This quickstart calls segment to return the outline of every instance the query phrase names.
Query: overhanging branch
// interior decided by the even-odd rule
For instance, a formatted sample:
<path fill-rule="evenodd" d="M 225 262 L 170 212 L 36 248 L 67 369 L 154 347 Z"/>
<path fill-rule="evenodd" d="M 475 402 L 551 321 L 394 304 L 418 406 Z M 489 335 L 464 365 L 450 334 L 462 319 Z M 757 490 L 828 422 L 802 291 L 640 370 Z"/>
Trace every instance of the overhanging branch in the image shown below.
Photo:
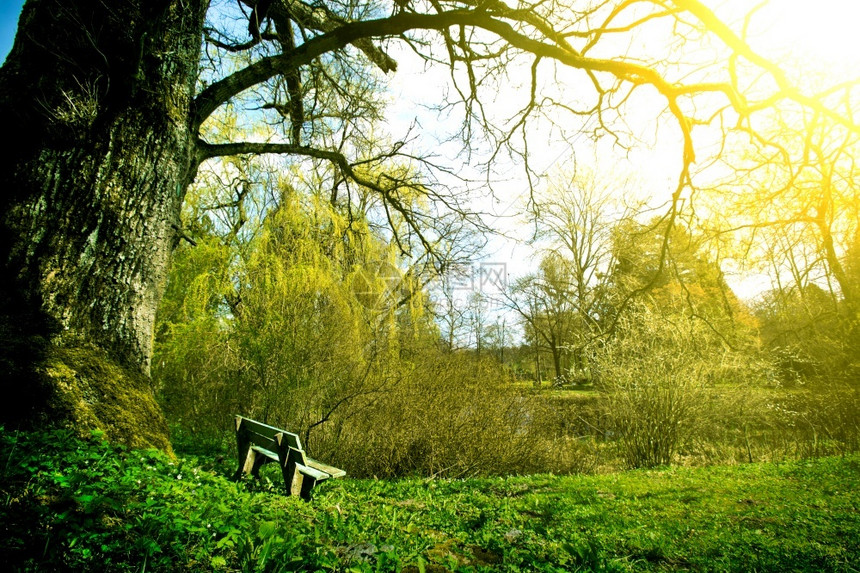
<path fill-rule="evenodd" d="M 515 12 L 504 13 L 498 17 L 484 10 L 453 10 L 434 14 L 400 13 L 387 18 L 347 23 L 322 35 L 315 37 L 288 53 L 264 58 L 211 85 L 199 94 L 195 102 L 194 124 L 196 128 L 221 105 L 236 95 L 287 70 L 291 70 L 307 64 L 323 54 L 341 49 L 361 39 L 391 37 L 401 35 L 412 30 L 443 30 L 453 26 L 471 26 L 491 32 L 507 42 L 513 47 L 540 57 L 553 59 L 567 66 L 592 72 L 606 72 L 620 79 L 637 84 L 651 84 L 668 99 L 699 92 L 720 92 L 726 95 L 736 109 L 743 114 L 746 104 L 730 84 L 713 84 L 676 85 L 667 81 L 654 69 L 631 62 L 586 57 L 571 48 L 566 41 L 556 44 L 534 39 L 518 31 L 509 23 L 501 19 Z"/>
<path fill-rule="evenodd" d="M 860 126 L 850 118 L 836 112 L 823 104 L 817 96 L 809 96 L 803 93 L 789 81 L 780 67 L 756 52 L 741 38 L 736 35 L 732 30 L 715 15 L 713 11 L 698 0 L 674 0 L 675 4 L 693 14 L 709 31 L 713 33 L 736 54 L 741 56 L 770 74 L 779 89 L 780 93 L 772 96 L 765 101 L 768 106 L 782 97 L 797 102 L 803 106 L 821 113 L 830 119 L 846 128 L 855 134 L 860 135 Z M 755 106 L 759 109 L 764 106 Z"/>
<path fill-rule="evenodd" d="M 220 144 L 212 144 L 198 139 L 198 162 L 217 157 L 244 155 L 279 154 L 309 157 L 328 161 L 337 167 L 345 178 L 352 180 L 357 184 L 377 193 L 381 197 L 399 249 L 405 254 L 409 254 L 407 249 L 401 242 L 396 230 L 396 226 L 388 213 L 389 207 L 397 212 L 403 219 L 428 253 L 435 253 L 436 250 L 431 242 L 425 235 L 413 210 L 396 195 L 399 188 L 410 186 L 409 182 L 389 177 L 382 177 L 392 185 L 385 185 L 361 175 L 354 168 L 345 155 L 339 152 L 285 143 L 239 142 Z"/>

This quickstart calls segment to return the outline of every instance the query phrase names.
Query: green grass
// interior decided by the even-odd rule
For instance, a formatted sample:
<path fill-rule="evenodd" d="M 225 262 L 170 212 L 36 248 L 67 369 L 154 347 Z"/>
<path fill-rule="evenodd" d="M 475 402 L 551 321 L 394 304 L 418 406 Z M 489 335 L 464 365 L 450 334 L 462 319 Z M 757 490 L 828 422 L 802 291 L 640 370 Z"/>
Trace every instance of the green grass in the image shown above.
<path fill-rule="evenodd" d="M 860 571 L 860 455 L 785 463 L 689 469 L 673 468 L 582 477 L 535 476 L 470 480 L 340 480 L 321 484 L 311 504 L 279 495 L 277 486 L 236 484 L 200 466 L 212 467 L 209 459 L 172 460 L 157 452 L 126 451 L 95 439 L 79 441 L 66 432 L 28 433 L 1 432 L 0 437 L 0 551 L 11 570 L 222 571 L 674 571 Z"/>

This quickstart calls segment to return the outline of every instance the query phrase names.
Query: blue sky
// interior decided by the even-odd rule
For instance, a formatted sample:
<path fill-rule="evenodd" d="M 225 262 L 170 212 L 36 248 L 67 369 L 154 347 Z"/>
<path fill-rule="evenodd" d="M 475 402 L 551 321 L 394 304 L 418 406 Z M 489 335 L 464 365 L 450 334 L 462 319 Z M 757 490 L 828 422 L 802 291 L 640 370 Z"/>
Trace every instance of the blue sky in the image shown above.
<path fill-rule="evenodd" d="M 10 50 L 12 45 L 17 27 L 18 18 L 23 4 L 23 0 L 0 0 L 0 61 L 4 61 Z"/>

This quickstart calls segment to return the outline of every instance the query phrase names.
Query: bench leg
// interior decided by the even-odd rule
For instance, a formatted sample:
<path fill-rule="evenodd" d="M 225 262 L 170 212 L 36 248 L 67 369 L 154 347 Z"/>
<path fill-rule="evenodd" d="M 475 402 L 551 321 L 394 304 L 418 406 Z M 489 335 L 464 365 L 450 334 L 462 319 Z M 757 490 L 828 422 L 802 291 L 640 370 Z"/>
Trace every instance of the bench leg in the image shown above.
<path fill-rule="evenodd" d="M 233 477 L 233 481 L 238 481 L 244 475 L 251 475 L 255 477 L 259 477 L 258 473 L 260 466 L 266 462 L 265 456 L 259 455 L 253 449 L 248 448 L 243 458 L 241 458 L 236 472 Z"/>
<path fill-rule="evenodd" d="M 311 476 L 301 474 L 302 481 L 301 482 L 300 497 L 306 501 L 310 501 L 311 497 L 312 491 L 317 482 L 315 478 Z"/>
<path fill-rule="evenodd" d="M 251 467 L 250 473 L 254 478 L 259 479 L 259 471 L 262 466 L 263 465 L 271 460 L 264 455 L 258 453 L 252 450 L 254 457 Z"/>
<path fill-rule="evenodd" d="M 285 456 L 287 457 L 281 467 L 287 495 L 296 495 L 300 493 L 301 483 L 301 476 L 297 470 L 298 455 L 296 451 L 291 448 L 287 447 Z"/>
<path fill-rule="evenodd" d="M 238 467 L 233 477 L 233 481 L 238 481 L 242 475 L 251 471 L 256 457 L 251 449 L 251 443 L 240 426 L 241 421 L 237 418 L 237 423 L 236 433 L 238 456 Z"/>

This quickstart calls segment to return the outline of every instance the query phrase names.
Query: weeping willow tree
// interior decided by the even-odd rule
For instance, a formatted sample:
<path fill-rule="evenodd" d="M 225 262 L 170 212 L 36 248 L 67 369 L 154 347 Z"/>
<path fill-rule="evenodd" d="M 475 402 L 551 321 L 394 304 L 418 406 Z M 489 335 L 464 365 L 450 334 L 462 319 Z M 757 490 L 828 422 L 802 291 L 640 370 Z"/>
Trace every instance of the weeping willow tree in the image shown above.
<path fill-rule="evenodd" d="M 226 434 L 233 413 L 239 412 L 270 423 L 303 431 L 307 442 L 313 429 L 330 431 L 323 425 L 367 403 L 403 374 L 402 348 L 418 337 L 433 340 L 434 333 L 424 294 L 403 270 L 395 247 L 374 234 L 365 220 L 350 220 L 327 202 L 287 188 L 276 208 L 266 213 L 259 231 L 248 243 L 227 243 L 213 231 L 178 251 L 160 313 L 153 374 L 169 419 L 190 432 Z"/>

